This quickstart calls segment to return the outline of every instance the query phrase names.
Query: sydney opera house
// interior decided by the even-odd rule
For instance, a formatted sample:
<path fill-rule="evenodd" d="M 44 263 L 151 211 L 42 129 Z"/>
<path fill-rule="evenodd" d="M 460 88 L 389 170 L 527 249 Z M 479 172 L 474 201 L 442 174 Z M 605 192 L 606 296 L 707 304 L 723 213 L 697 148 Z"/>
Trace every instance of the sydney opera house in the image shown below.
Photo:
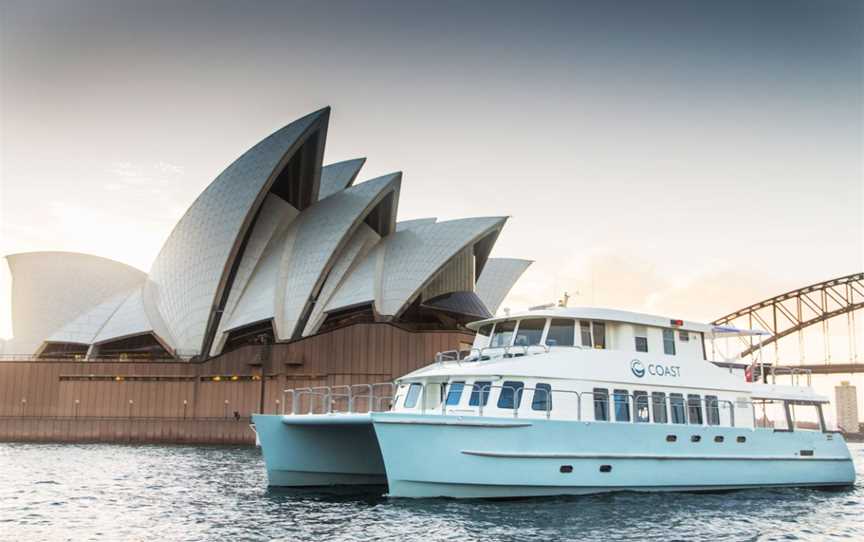
<path fill-rule="evenodd" d="M 295 343 L 339 329 L 374 323 L 406 332 L 463 331 L 465 323 L 493 314 L 530 261 L 489 257 L 507 217 L 481 217 L 439 221 L 434 218 L 396 221 L 402 175 L 398 172 L 357 183 L 365 158 L 322 165 L 330 111 L 327 107 L 290 123 L 255 145 L 231 164 L 206 188 L 178 222 L 147 273 L 118 262 L 85 254 L 58 252 L 21 253 L 5 257 L 12 275 L 12 338 L 0 344 L 3 354 L 44 359 L 90 361 L 114 359 L 134 360 L 205 361 L 249 345 Z"/>

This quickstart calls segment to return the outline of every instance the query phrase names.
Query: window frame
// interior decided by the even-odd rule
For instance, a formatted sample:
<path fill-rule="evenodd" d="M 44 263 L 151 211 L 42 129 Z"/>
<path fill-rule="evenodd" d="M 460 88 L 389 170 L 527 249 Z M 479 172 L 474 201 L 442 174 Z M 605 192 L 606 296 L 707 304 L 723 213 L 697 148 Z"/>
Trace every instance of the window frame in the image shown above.
<path fill-rule="evenodd" d="M 673 356 L 677 355 L 677 351 L 675 337 L 675 330 L 668 328 L 662 328 L 663 338 L 663 350 L 665 355 Z M 671 346 L 671 352 L 669 351 Z"/>
<path fill-rule="evenodd" d="M 611 421 L 609 405 L 609 392 L 608 388 L 593 388 L 592 397 L 593 395 L 594 415 L 594 421 L 607 422 Z M 602 418 L 598 417 L 598 412 L 602 412 Z M 598 405 L 602 405 L 600 409 L 598 409 Z"/>
<path fill-rule="evenodd" d="M 512 345 L 515 336 L 516 328 L 518 324 L 518 320 L 514 319 L 510 319 L 497 322 L 496 323 L 489 341 L 489 348 L 506 348 Z M 501 327 L 506 324 L 513 324 L 513 329 L 503 331 L 505 332 L 509 331 L 510 335 L 504 343 L 505 344 L 498 345 L 494 344 L 495 337 Z"/>
<path fill-rule="evenodd" d="M 536 383 L 534 386 L 534 392 L 532 398 L 532 402 L 531 409 L 534 411 L 551 412 L 553 408 L 552 397 L 552 392 L 551 385 L 547 383 Z M 545 390 L 541 395 L 542 403 L 542 408 L 537 408 L 538 402 L 538 391 L 542 391 Z"/>
<path fill-rule="evenodd" d="M 550 318 L 546 330 L 543 342 L 548 346 L 572 347 L 576 346 L 576 331 L 577 321 L 572 319 L 558 318 Z M 556 345 L 549 345 L 549 336 L 552 332 L 555 322 L 560 322 L 569 323 L 570 333 L 570 344 L 558 344 L 556 339 Z M 568 325 L 558 327 L 560 328 L 567 329 Z"/>
<path fill-rule="evenodd" d="M 463 392 L 464 394 L 465 381 L 455 381 L 449 383 L 447 387 L 446 394 L 444 401 L 445 406 L 458 406 L 461 402 Z M 455 403 L 451 403 L 451 399 L 454 395 L 454 391 L 458 387 L 458 391 L 455 395 L 456 401 Z"/>
<path fill-rule="evenodd" d="M 470 393 L 468 406 L 479 407 L 487 407 L 492 388 L 492 381 L 473 381 L 472 386 L 471 393 Z"/>
<path fill-rule="evenodd" d="M 504 381 L 501 386 L 496 404 L 497 408 L 505 410 L 518 410 L 521 406 L 521 401 L 525 386 L 523 381 Z M 513 395 L 509 397 L 511 403 L 510 406 L 506 406 L 502 405 L 502 401 L 506 398 L 505 392 Z"/>
<path fill-rule="evenodd" d="M 687 394 L 686 401 L 689 424 L 694 425 L 704 425 L 704 417 L 702 405 L 702 398 L 700 394 Z M 693 414 L 695 413 L 696 413 L 695 420 Z"/>
<path fill-rule="evenodd" d="M 515 346 L 529 347 L 543 344 L 544 335 L 549 319 L 547 318 L 533 317 L 535 318 L 525 318 L 517 320 L 517 325 L 513 332 L 512 344 Z M 530 321 L 541 321 L 542 324 L 539 330 L 539 334 L 536 342 L 523 345 L 517 344 L 518 339 L 524 323 Z"/>
<path fill-rule="evenodd" d="M 632 417 L 630 409 L 630 403 L 631 405 L 629 390 L 621 389 L 613 389 L 613 402 L 615 418 L 615 422 L 628 423 L 632 422 Z M 626 413 L 625 419 L 619 419 L 619 413 Z M 623 404 L 624 409 L 620 411 L 620 409 Z M 622 398 L 624 400 L 618 400 Z"/>
<path fill-rule="evenodd" d="M 422 394 L 423 384 L 418 382 L 414 382 L 409 384 L 409 388 L 406 392 L 405 398 L 403 402 L 403 408 L 410 409 L 415 409 Z M 419 390 L 412 397 L 412 390 L 416 390 L 414 389 Z M 409 399 L 413 399 L 410 405 L 409 403 Z"/>
<path fill-rule="evenodd" d="M 661 423 L 665 424 L 669 423 L 668 411 L 666 405 L 666 392 L 651 392 L 651 404 L 652 406 L 651 411 L 653 423 Z M 662 416 L 658 416 L 658 412 L 663 414 Z"/>

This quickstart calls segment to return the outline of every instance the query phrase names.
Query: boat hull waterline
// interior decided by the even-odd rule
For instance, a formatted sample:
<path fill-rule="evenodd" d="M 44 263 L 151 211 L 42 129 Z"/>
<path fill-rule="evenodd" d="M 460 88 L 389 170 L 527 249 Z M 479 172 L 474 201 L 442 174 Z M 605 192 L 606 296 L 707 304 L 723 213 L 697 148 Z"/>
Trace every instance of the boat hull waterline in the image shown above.
<path fill-rule="evenodd" d="M 387 484 L 389 497 L 506 498 L 536 496 L 579 495 L 618 491 L 717 491 L 764 487 L 839 487 L 853 485 L 855 477 L 851 456 L 840 433 L 665 424 L 623 424 L 530 418 L 484 418 L 378 412 L 370 414 L 316 415 L 298 416 L 254 415 L 254 422 L 262 445 L 270 486 L 284 487 Z"/>

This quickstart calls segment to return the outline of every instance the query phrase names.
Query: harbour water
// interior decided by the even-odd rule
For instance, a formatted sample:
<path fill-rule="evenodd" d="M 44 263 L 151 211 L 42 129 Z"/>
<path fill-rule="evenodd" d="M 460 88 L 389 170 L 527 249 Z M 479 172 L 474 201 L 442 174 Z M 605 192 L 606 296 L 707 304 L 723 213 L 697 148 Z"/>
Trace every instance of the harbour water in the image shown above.
<path fill-rule="evenodd" d="M 305 490 L 267 490 L 261 451 L 250 447 L 225 447 L 17 444 L 0 444 L 0 541 L 109 540 L 196 540 L 350 540 L 451 541 L 484 540 L 518 541 L 563 540 L 859 540 L 864 539 L 864 444 L 851 444 L 858 475 L 855 488 L 832 492 L 804 489 L 755 490 L 713 494 L 651 494 L 623 493 L 598 496 L 504 501 L 389 500 L 373 490 L 331 495 Z"/>

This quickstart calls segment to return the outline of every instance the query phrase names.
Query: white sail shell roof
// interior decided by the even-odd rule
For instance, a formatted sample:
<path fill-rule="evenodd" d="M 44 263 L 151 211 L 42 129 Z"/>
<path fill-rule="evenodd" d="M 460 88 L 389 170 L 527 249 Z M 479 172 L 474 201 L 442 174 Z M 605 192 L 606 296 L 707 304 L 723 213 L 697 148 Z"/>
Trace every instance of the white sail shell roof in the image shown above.
<path fill-rule="evenodd" d="M 390 193 L 395 192 L 394 198 L 398 198 L 398 192 L 401 180 L 401 173 L 394 173 L 354 186 L 321 201 L 309 208 L 295 224 L 297 231 L 293 246 L 283 254 L 284 264 L 280 271 L 280 283 L 292 286 L 285 289 L 285 296 L 277 316 L 277 326 L 283 339 L 290 339 L 298 333 L 298 325 L 304 326 L 303 315 L 338 253 L 352 233 L 374 206 Z M 395 214 L 391 220 L 395 225 Z"/>
<path fill-rule="evenodd" d="M 515 283 L 533 262 L 529 260 L 506 258 L 489 258 L 477 282 L 475 292 L 493 316 L 498 310 Z"/>
<path fill-rule="evenodd" d="M 179 221 L 157 257 L 148 275 L 126 265 L 89 255 L 57 252 L 20 254 L 7 257 L 12 277 L 13 339 L 0 343 L 4 354 L 51 354 L 50 343 L 100 346 L 144 334 L 152 334 L 168 353 L 182 358 L 218 354 L 229 341 L 236 346 L 271 323 L 276 340 L 292 340 L 317 333 L 335 311 L 372 308 L 374 318 L 395 319 L 422 293 L 430 298 L 447 293 L 447 288 L 461 291 L 474 288 L 474 275 L 486 264 L 481 286 L 499 274 L 495 260 L 486 260 L 505 217 L 475 218 L 438 222 L 432 217 L 396 222 L 402 173 L 395 173 L 354 185 L 365 157 L 321 166 L 330 108 L 303 117 L 272 134 L 235 160 L 208 186 Z M 516 278 L 498 280 L 492 289 L 496 293 Z M 342 315 L 335 315 L 333 324 L 338 326 Z"/>
<path fill-rule="evenodd" d="M 358 174 L 365 162 L 367 158 L 358 158 L 344 161 L 328 165 L 322 168 L 319 192 L 319 201 L 324 199 L 345 189 L 352 185 Z"/>
<path fill-rule="evenodd" d="M 225 275 L 242 242 L 242 234 L 253 218 L 277 169 L 288 153 L 314 123 L 326 117 L 329 112 L 322 110 L 302 118 L 279 130 L 253 147 L 229 166 L 207 187 L 177 224 L 153 265 L 145 287 L 144 303 L 153 302 L 170 330 L 172 341 L 171 346 L 181 354 L 192 355 L 199 353 L 203 343 L 206 328 L 221 287 L 225 286 Z"/>
<path fill-rule="evenodd" d="M 43 343 L 66 326 L 64 333 L 71 334 L 78 340 L 100 328 L 89 319 L 87 325 L 73 326 L 69 324 L 86 313 L 110 316 L 107 310 L 120 295 L 140 285 L 146 279 L 143 272 L 127 265 L 100 257 L 83 254 L 64 252 L 35 252 L 6 256 L 12 279 L 12 308 L 13 338 L 4 342 L 3 349 L 4 354 L 34 355 Z"/>

